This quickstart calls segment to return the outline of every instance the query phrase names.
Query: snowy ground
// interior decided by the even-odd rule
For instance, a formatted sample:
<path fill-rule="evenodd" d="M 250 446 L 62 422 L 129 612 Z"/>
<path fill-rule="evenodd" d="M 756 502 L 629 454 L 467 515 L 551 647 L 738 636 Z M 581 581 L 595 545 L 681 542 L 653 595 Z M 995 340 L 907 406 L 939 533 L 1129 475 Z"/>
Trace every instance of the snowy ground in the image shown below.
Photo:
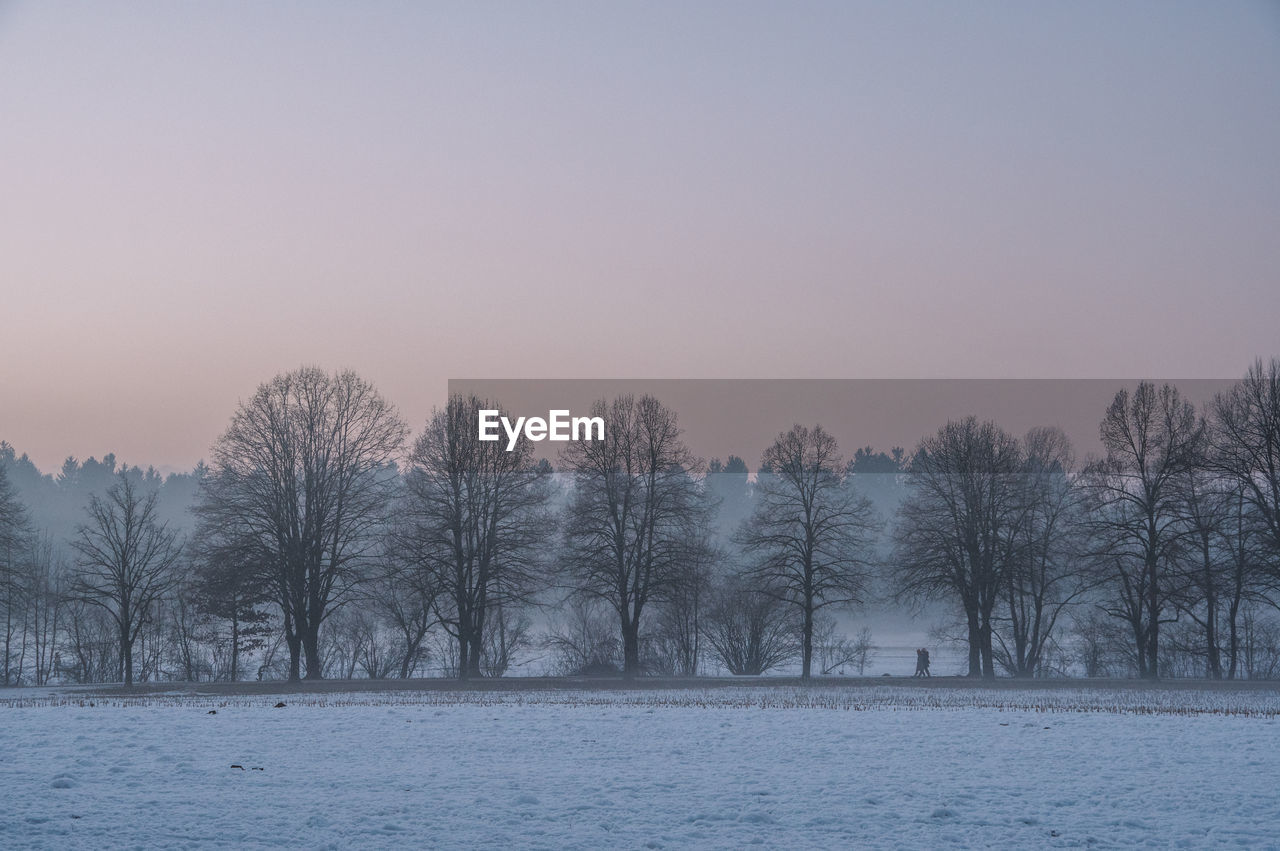
<path fill-rule="evenodd" d="M 179 693 L 128 697 L 45 690 L 0 693 L 0 845 L 7 847 L 185 846 L 666 848 L 763 846 L 798 848 L 871 847 L 1280 847 L 1280 694 L 1272 690 L 1018 689 L 751 686 L 718 689 L 443 691 L 222 696 Z"/>

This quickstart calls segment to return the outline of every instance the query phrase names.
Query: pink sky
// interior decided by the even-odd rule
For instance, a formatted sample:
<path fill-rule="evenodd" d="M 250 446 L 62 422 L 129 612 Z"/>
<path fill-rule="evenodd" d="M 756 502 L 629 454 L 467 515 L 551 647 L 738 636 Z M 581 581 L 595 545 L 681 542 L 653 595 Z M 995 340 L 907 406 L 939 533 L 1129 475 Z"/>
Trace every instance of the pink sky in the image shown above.
<path fill-rule="evenodd" d="M 185 469 L 204 455 L 239 400 L 274 373 L 306 363 L 353 368 L 373 380 L 417 427 L 453 377 L 1216 377 L 1240 375 L 1254 357 L 1280 351 L 1280 12 L 1272 2 L 1224 3 L 417 4 L 413 3 L 0 3 L 0 436 L 50 470 L 69 454 Z"/>

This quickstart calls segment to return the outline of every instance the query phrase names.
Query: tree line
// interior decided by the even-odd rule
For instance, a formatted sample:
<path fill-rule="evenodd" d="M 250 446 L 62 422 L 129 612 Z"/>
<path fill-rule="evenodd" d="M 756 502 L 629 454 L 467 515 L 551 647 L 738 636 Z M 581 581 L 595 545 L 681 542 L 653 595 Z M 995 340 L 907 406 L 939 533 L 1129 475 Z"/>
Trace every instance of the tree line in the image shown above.
<path fill-rule="evenodd" d="M 752 476 L 742 458 L 704 461 L 689 451 L 674 411 L 650 395 L 598 400 L 590 413 L 606 422 L 603 440 L 569 443 L 553 465 L 520 441 L 513 449 L 477 438 L 477 412 L 502 407 L 497 401 L 453 395 L 414 436 L 391 404 L 358 374 L 305 368 L 277 376 L 241 403 L 204 464 L 188 475 L 164 479 L 151 471 L 71 458 L 48 487 L 85 495 L 72 531 L 40 529 L 13 480 L 32 476 L 8 445 L 0 445 L 0 603 L 4 612 L 4 683 L 341 677 L 500 676 L 536 659 L 547 672 L 698 675 L 712 669 L 748 676 L 798 666 L 801 676 L 865 671 L 876 651 L 869 632 L 843 634 L 836 614 L 872 602 L 943 612 L 934 637 L 965 649 L 969 677 L 1067 675 L 1270 677 L 1280 673 L 1277 582 L 1280 578 L 1280 360 L 1257 361 L 1242 379 L 1199 410 L 1169 384 L 1120 388 L 1100 419 L 1101 456 L 1080 460 L 1060 429 L 1042 426 L 1020 436 L 973 417 L 948 422 L 909 451 L 859 448 L 848 461 L 822 425 L 798 425 L 775 437 Z"/>

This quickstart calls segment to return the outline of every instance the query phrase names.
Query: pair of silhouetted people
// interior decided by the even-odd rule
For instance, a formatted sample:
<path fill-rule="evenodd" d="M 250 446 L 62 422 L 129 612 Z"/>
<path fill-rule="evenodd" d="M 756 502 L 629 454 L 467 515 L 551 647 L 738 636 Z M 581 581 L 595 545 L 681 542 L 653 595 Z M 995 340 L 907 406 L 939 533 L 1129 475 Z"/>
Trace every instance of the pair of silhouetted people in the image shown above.
<path fill-rule="evenodd" d="M 917 650 L 917 666 L 914 676 L 919 677 L 931 677 L 930 668 L 930 657 L 927 649 L 921 648 Z"/>

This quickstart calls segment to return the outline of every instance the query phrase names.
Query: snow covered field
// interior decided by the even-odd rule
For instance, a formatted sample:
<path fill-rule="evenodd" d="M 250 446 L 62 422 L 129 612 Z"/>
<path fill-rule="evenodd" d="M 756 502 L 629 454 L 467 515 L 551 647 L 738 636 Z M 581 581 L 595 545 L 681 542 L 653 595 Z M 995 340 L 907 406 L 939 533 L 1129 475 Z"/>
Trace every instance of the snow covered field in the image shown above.
<path fill-rule="evenodd" d="M 1016 689 L 749 686 L 739 688 L 656 690 L 383 691 L 234 697 L 180 694 L 116 697 L 47 689 L 0 693 L 0 845 L 7 847 L 564 847 L 586 848 L 883 847 L 1280 847 L 1280 694 L 1272 690 Z"/>

